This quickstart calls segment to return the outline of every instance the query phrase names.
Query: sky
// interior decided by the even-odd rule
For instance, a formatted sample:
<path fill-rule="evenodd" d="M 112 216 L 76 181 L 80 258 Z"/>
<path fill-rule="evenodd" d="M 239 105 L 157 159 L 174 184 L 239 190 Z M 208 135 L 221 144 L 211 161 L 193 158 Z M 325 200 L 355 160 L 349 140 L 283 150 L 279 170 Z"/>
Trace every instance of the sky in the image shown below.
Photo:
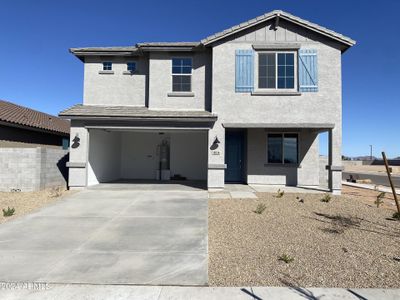
<path fill-rule="evenodd" d="M 79 0 L 59 1 L 0 0 L 0 98 L 55 115 L 62 110 L 82 101 L 83 87 L 83 64 L 67 50 L 72 47 L 99 46 L 124 46 L 149 41 L 195 41 L 275 9 L 281 9 L 355 39 L 358 43 L 342 55 L 343 103 L 343 154 L 347 156 L 369 155 L 370 145 L 373 145 L 373 155 L 380 156 L 380 151 L 386 151 L 388 157 L 400 156 L 400 50 L 400 19 L 398 15 L 400 8 L 400 0 L 363 1 L 359 0 L 333 0 L 329 1 L 297 0 L 264 1 L 260 0 L 238 1 L 234 0 L 130 1 L 124 0 L 102 1 Z M 325 151 L 326 137 L 321 137 L 321 154 Z"/>

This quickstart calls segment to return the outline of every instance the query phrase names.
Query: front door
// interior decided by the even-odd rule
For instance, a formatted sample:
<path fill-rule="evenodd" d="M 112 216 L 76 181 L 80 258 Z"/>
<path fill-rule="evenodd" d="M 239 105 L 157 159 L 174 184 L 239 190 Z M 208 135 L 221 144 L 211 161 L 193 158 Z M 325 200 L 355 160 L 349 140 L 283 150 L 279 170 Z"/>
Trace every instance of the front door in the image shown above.
<path fill-rule="evenodd" d="M 243 160 L 244 154 L 244 136 L 243 132 L 237 131 L 239 132 L 226 132 L 225 139 L 226 140 L 225 147 L 225 162 L 227 166 L 225 173 L 225 182 L 243 182 L 244 158 Z"/>

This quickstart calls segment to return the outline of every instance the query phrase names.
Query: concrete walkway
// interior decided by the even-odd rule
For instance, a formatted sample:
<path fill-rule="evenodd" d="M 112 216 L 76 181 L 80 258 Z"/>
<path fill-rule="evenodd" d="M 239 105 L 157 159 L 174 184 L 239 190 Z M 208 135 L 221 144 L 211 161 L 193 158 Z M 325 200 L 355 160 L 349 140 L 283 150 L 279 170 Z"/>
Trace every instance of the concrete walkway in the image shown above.
<path fill-rule="evenodd" d="M 325 288 L 271 287 L 205 287 L 143 286 L 101 285 L 42 285 L 41 288 L 38 284 L 33 290 L 28 287 L 11 289 L 11 285 L 6 288 L 0 288 L 0 299 L 5 300 L 13 299 L 36 300 L 51 300 L 55 299 L 62 300 L 71 299 L 69 300 L 82 299 L 92 300 L 111 299 L 150 300 L 165 300 L 182 299 L 201 300 L 205 299 L 210 300 L 234 299 L 253 300 L 259 300 L 263 299 L 268 300 L 315 300 L 319 299 L 324 300 L 340 299 L 347 300 L 394 300 L 400 298 L 400 290 L 390 289 L 343 289 L 333 288 L 329 289 Z"/>
<path fill-rule="evenodd" d="M 282 190 L 286 193 L 325 193 L 330 191 L 325 188 L 321 187 L 317 188 L 303 187 L 299 186 L 299 187 L 276 185 L 270 185 L 252 184 L 250 185 L 244 184 L 228 183 L 223 190 L 211 191 L 209 193 L 209 199 L 258 199 L 256 193 L 274 193 L 276 194 L 278 190 Z"/>
<path fill-rule="evenodd" d="M 40 211 L 4 224 L 0 225 L 0 281 L 11 282 L 84 283 L 93 284 L 124 284 L 203 285 L 207 284 L 208 237 L 207 220 L 208 211 L 207 200 L 207 192 L 202 190 L 180 190 L 169 185 L 164 189 L 153 190 L 150 184 L 147 189 L 137 190 L 127 185 L 117 189 L 101 186 L 76 193 Z"/>

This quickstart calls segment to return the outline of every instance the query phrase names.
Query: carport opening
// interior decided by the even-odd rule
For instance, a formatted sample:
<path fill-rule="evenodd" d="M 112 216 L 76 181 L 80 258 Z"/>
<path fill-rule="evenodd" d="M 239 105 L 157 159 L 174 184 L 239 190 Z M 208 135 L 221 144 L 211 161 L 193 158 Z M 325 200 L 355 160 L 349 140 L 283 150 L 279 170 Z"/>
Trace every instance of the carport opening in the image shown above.
<path fill-rule="evenodd" d="M 95 129 L 89 129 L 88 186 L 102 183 L 147 183 L 174 184 L 178 183 L 186 185 L 202 186 L 206 187 L 207 175 L 207 155 L 208 133 L 204 130 L 151 131 L 141 130 L 130 131 Z"/>

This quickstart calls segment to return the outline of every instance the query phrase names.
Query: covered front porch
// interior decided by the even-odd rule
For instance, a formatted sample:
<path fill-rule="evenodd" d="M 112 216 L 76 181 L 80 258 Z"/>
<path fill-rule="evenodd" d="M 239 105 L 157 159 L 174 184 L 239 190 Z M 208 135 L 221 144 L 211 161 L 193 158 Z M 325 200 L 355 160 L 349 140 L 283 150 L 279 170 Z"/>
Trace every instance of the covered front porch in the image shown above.
<path fill-rule="evenodd" d="M 225 153 L 224 162 L 226 166 L 224 173 L 225 191 L 228 184 L 237 183 L 246 184 L 257 191 L 274 192 L 283 187 L 287 190 L 294 187 L 302 189 L 295 192 L 311 192 L 316 191 L 323 192 L 330 191 L 336 194 L 340 194 L 341 184 L 341 159 L 340 146 L 341 140 L 340 131 L 332 124 L 230 124 L 224 123 L 224 147 Z M 327 133 L 329 138 L 326 146 L 329 154 L 327 160 L 321 159 L 319 149 L 319 136 L 323 133 Z"/>

